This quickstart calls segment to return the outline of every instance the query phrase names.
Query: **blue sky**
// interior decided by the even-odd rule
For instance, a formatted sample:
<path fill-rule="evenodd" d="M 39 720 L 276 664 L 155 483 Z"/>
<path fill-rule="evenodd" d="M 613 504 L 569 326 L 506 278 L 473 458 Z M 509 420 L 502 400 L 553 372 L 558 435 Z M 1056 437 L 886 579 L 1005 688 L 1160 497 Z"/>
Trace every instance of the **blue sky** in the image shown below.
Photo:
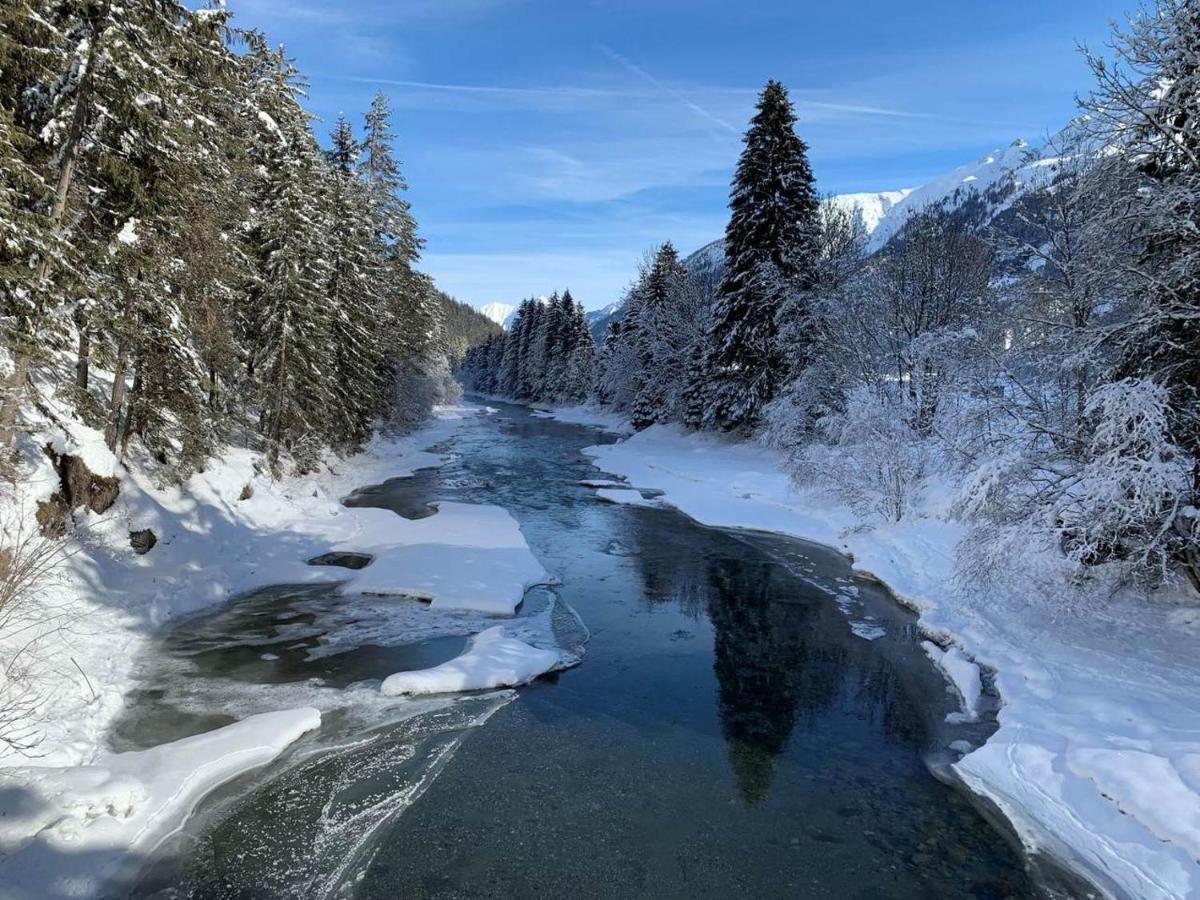
<path fill-rule="evenodd" d="M 1132 7 L 1133 0 L 851 0 L 821 3 L 780 0 L 228 0 L 239 25 L 264 29 L 272 43 L 284 43 L 310 81 L 310 105 L 327 131 L 340 111 L 357 123 L 377 88 L 390 95 L 413 207 L 427 244 L 422 267 L 449 293 L 474 304 L 506 302 L 568 286 L 591 309 L 616 299 L 644 250 L 668 238 L 687 253 L 722 234 L 729 180 L 757 91 L 772 76 L 790 87 L 821 192 L 839 193 L 911 187 L 1023 136 L 1033 142 L 1064 125 L 1090 81 L 1076 43 L 1103 49 L 1110 21 Z"/>

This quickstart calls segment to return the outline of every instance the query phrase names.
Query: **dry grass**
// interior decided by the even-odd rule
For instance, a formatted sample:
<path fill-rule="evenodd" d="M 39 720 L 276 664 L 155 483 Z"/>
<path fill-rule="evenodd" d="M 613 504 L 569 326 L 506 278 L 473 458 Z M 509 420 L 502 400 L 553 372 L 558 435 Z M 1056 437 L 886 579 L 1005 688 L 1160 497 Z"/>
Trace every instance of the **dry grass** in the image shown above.
<path fill-rule="evenodd" d="M 0 747 L 27 753 L 41 741 L 37 725 L 38 713 L 43 700 L 30 675 L 37 643 L 54 629 L 56 616 L 49 613 L 40 595 L 69 553 L 67 542 L 44 537 L 40 534 L 31 516 L 25 516 L 23 508 L 11 508 L 0 519 Z"/>

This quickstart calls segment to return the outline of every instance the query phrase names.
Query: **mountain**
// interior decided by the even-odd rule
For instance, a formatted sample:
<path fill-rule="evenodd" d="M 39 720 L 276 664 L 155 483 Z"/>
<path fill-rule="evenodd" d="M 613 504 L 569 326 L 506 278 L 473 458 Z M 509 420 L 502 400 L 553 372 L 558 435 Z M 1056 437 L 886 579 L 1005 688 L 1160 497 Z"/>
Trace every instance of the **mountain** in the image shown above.
<path fill-rule="evenodd" d="M 517 307 L 513 305 L 496 302 L 481 305 L 478 310 L 480 313 L 503 327 L 507 328 L 509 319 L 515 312 Z"/>
<path fill-rule="evenodd" d="M 593 338 L 598 347 L 602 344 L 607 333 L 609 324 L 617 315 L 623 306 L 623 301 L 616 301 L 600 309 L 592 311 L 586 313 L 586 321 Z"/>
<path fill-rule="evenodd" d="M 885 218 L 901 203 L 914 193 L 914 189 L 909 188 L 900 190 L 869 193 L 852 193 L 832 196 L 831 201 L 841 208 L 857 211 L 868 233 L 874 233 Z"/>
<path fill-rule="evenodd" d="M 868 235 L 867 253 L 875 253 L 899 233 L 910 216 L 933 204 L 940 204 L 948 210 L 964 217 L 975 228 L 993 225 L 1001 228 L 1013 226 L 1010 210 L 1017 199 L 1032 191 L 1048 185 L 1058 158 L 1045 151 L 1032 149 L 1024 140 L 1018 139 L 1006 148 L 994 150 L 974 162 L 961 166 L 918 187 L 891 191 L 835 195 L 830 200 L 841 207 L 857 209 Z M 724 270 L 724 241 L 718 238 L 685 258 L 684 263 L 692 273 L 719 277 Z"/>
<path fill-rule="evenodd" d="M 467 349 L 500 332 L 500 327 L 492 319 L 470 305 L 456 300 L 442 291 L 437 291 L 436 295 L 442 308 L 446 343 L 452 366 L 457 365 L 465 354 Z"/>
<path fill-rule="evenodd" d="M 917 188 L 907 191 L 880 216 L 873 228 L 867 221 L 869 234 L 868 253 L 880 249 L 900 231 L 909 216 L 933 204 L 941 204 L 950 211 L 962 210 L 976 220 L 973 224 L 985 225 L 1011 206 L 1013 201 L 1030 190 L 1045 184 L 1055 159 L 1044 157 L 1040 151 L 1034 150 L 1022 139 L 1017 139 L 1005 149 L 995 150 L 976 161 L 962 166 Z"/>

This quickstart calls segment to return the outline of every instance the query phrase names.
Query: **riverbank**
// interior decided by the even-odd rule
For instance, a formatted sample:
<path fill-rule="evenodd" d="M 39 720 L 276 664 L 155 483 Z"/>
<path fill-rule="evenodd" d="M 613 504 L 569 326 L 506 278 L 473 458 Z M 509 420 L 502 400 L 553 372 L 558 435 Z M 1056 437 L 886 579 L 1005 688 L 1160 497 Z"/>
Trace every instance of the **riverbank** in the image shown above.
<path fill-rule="evenodd" d="M 28 699 L 13 727 L 30 738 L 28 748 L 6 747 L 0 763 L 0 895 L 18 897 L 93 896 L 132 854 L 143 855 L 180 825 L 203 795 L 249 769 L 264 765 L 321 722 L 320 712 L 310 706 L 267 711 L 203 734 L 137 752 L 107 753 L 105 735 L 126 701 L 138 657 L 171 622 L 243 592 L 278 583 L 338 582 L 348 592 L 423 595 L 436 605 L 488 614 L 511 614 L 529 584 L 546 578 L 512 518 L 501 508 L 447 504 L 434 516 L 413 522 L 385 509 L 345 507 L 340 500 L 354 489 L 443 463 L 445 457 L 425 450 L 448 438 L 479 407 L 439 407 L 431 423 L 406 437 L 379 436 L 352 459 L 328 458 L 319 473 L 272 480 L 254 453 L 234 448 L 180 486 L 157 486 L 151 465 L 117 466 L 98 434 L 74 422 L 70 434 L 55 438 L 60 449 L 82 458 L 94 474 L 119 477 L 120 490 L 114 505 L 103 514 L 77 512 L 77 530 L 61 544 L 67 552 L 4 629 L 5 659 L 19 659 L 6 685 Z M 23 486 L 23 501 L 31 503 L 57 489 L 58 474 L 46 461 Z M 330 551 L 368 552 L 374 562 L 361 572 L 307 562 Z M 150 551 L 139 555 L 130 545 L 130 533 L 146 529 L 156 536 Z"/>
<path fill-rule="evenodd" d="M 655 502 L 667 503 L 706 525 L 773 531 L 823 543 L 852 556 L 856 570 L 884 581 L 901 601 L 915 609 L 928 633 L 957 648 L 953 662 L 932 654 L 955 684 L 969 683 L 976 665 L 991 679 L 1003 702 L 996 734 L 953 766 L 963 782 L 1002 810 L 1031 852 L 1051 854 L 1114 895 L 1162 899 L 1200 896 L 1200 666 L 1196 634 L 1189 626 L 1194 608 L 1127 595 L 1073 602 L 1061 580 L 1061 596 L 1045 593 L 1057 574 L 1057 560 L 1030 555 L 1023 576 L 984 591 L 959 584 L 954 561 L 966 529 L 941 515 L 934 498 L 915 516 L 895 524 L 869 524 L 824 492 L 794 490 L 774 454 L 758 446 L 659 425 L 614 444 L 588 450 L 599 469 L 626 479 L 632 486 L 662 492 Z M 563 420 L 613 428 L 612 416 L 575 409 L 561 412 Z"/>

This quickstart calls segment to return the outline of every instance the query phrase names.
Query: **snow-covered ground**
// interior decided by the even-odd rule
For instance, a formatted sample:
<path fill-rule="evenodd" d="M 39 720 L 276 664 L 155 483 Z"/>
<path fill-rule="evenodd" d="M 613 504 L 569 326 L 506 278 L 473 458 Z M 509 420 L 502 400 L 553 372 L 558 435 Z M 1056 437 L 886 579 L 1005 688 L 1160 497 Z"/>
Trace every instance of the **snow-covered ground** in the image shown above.
<path fill-rule="evenodd" d="M 340 500 L 354 489 L 439 464 L 443 458 L 422 449 L 450 436 L 464 418 L 482 412 L 476 407 L 445 407 L 430 425 L 407 437 L 380 437 L 350 460 L 330 458 L 320 473 L 274 480 L 256 468 L 257 456 L 236 448 L 179 487 L 156 485 L 151 463 L 119 467 L 96 432 L 68 419 L 69 432 L 49 438 L 59 452 L 75 453 L 97 474 L 120 476 L 117 504 L 101 515 L 77 511 L 79 545 L 0 635 L 0 651 L 10 660 L 20 646 L 20 683 L 37 701 L 24 723 L 41 737 L 33 750 L 0 752 L 0 896 L 38 897 L 54 876 L 56 896 L 92 896 L 131 853 L 146 853 L 181 823 L 205 792 L 249 769 L 264 765 L 304 733 L 319 727 L 321 713 L 311 708 L 271 710 L 203 735 L 135 753 L 106 753 L 103 740 L 133 682 L 135 660 L 168 621 L 265 585 L 337 581 L 346 593 L 417 596 L 431 601 L 427 615 L 479 621 L 473 632 L 487 629 L 496 616 L 511 616 L 527 588 L 548 579 L 510 515 L 499 507 L 442 502 L 434 515 L 410 521 L 384 509 L 343 507 Z M 439 686 L 445 692 L 524 682 L 548 669 L 577 662 L 577 657 L 526 645 L 530 650 L 522 666 L 494 667 L 483 677 Z M 30 504 L 56 490 L 59 476 L 46 460 L 22 486 L 19 502 Z M 307 560 L 332 551 L 360 552 L 373 558 L 363 570 L 308 565 Z M 143 556 L 130 547 L 130 531 L 152 528 L 158 543 Z M 550 627 L 547 621 L 514 626 L 506 641 L 516 643 Z M 480 652 L 491 639 L 479 639 L 472 648 Z"/>
<path fill-rule="evenodd" d="M 673 426 L 656 426 L 621 442 L 588 450 L 602 472 L 623 477 L 632 485 L 664 491 L 661 499 L 704 524 L 776 531 L 834 546 L 851 555 L 858 570 L 883 580 L 902 601 L 919 611 L 924 629 L 949 650 L 929 649 L 972 715 L 979 694 L 979 666 L 992 673 L 1002 701 L 998 729 L 985 745 L 964 756 L 954 767 L 968 787 L 998 804 L 1031 850 L 1050 852 L 1114 894 L 1143 898 L 1200 898 L 1200 657 L 1197 634 L 1184 625 L 1192 610 L 1143 597 L 1116 596 L 1073 602 L 1056 559 L 1031 554 L 1006 587 L 976 588 L 958 581 L 954 559 L 965 528 L 939 514 L 938 490 L 930 491 L 927 508 L 897 524 L 866 523 L 825 492 L 794 490 L 774 454 L 758 445 L 687 433 Z M 587 422 L 586 414 L 572 409 L 564 419 Z M 612 427 L 603 414 L 593 423 Z"/>

